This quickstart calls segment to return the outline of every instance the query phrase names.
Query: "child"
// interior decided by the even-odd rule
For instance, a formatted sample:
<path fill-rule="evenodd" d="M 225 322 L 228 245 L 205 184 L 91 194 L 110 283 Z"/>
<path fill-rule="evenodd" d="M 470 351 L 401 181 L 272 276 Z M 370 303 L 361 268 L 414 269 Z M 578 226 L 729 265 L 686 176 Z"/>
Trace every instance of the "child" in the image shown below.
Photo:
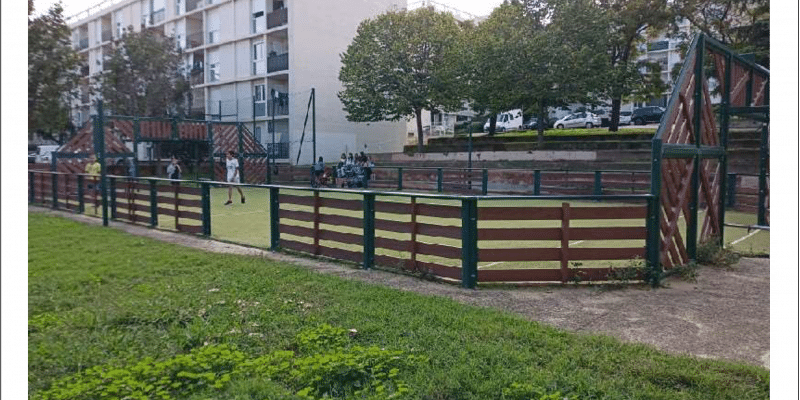
<path fill-rule="evenodd" d="M 239 169 L 239 165 L 238 160 L 234 158 L 234 154 L 233 151 L 227 151 L 226 157 L 227 182 L 232 183 L 240 183 Z M 228 189 L 228 201 L 223 205 L 228 205 L 232 204 L 232 195 L 233 185 L 229 185 Z M 241 203 L 244 204 L 245 202 L 245 197 L 240 187 L 237 186 L 237 189 L 241 197 Z"/>

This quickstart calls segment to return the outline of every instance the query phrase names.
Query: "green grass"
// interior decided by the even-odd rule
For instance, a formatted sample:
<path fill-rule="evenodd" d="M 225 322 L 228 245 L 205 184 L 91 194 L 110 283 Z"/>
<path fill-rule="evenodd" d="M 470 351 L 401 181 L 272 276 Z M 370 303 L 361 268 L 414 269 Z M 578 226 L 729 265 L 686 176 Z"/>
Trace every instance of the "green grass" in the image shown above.
<path fill-rule="evenodd" d="M 769 397 L 769 372 L 762 368 L 726 362 L 668 355 L 649 346 L 625 344 L 608 337 L 572 334 L 537 324 L 507 313 L 459 304 L 448 299 L 414 294 L 346 280 L 255 257 L 212 254 L 45 215 L 29 214 L 28 282 L 28 381 L 30 398 L 39 398 L 55 381 L 100 365 L 108 370 L 123 370 L 150 357 L 143 365 L 161 365 L 200 347 L 213 351 L 217 345 L 228 345 L 250 359 L 288 349 L 302 354 L 297 334 L 324 324 L 359 331 L 355 337 L 346 339 L 345 348 L 374 346 L 424 357 L 429 360 L 394 372 L 411 390 L 406 398 L 431 399 L 533 399 L 534 394 L 560 394 L 580 399 L 761 399 Z M 190 386 L 181 398 L 204 399 L 288 398 L 299 391 L 292 378 L 253 375 L 230 380 L 217 388 L 206 385 Z"/>

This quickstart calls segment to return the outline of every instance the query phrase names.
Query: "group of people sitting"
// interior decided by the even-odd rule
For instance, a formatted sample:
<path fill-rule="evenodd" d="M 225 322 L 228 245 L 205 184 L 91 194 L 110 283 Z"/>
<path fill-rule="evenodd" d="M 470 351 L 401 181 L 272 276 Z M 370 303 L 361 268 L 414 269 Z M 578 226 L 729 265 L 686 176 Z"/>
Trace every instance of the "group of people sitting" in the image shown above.
<path fill-rule="evenodd" d="M 359 154 L 348 153 L 349 155 L 342 153 L 339 161 L 335 167 L 331 168 L 326 168 L 322 157 L 319 157 L 318 161 L 313 167 L 314 180 L 312 180 L 312 186 L 328 186 L 354 188 L 368 188 L 372 175 L 372 170 L 375 166 L 374 162 L 363 151 Z"/>

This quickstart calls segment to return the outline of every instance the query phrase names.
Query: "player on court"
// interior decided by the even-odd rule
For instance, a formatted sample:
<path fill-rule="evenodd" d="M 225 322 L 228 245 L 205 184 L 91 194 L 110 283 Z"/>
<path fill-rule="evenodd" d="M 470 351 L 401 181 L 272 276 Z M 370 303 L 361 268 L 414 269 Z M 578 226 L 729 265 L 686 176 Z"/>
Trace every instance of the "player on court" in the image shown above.
<path fill-rule="evenodd" d="M 240 183 L 239 169 L 239 165 L 238 161 L 234 156 L 233 151 L 228 151 L 226 157 L 227 182 L 232 183 Z M 230 185 L 228 192 L 228 201 L 223 205 L 228 205 L 232 204 L 232 195 L 233 185 Z M 237 189 L 241 197 L 241 203 L 245 204 L 245 197 L 240 187 L 237 186 Z"/>

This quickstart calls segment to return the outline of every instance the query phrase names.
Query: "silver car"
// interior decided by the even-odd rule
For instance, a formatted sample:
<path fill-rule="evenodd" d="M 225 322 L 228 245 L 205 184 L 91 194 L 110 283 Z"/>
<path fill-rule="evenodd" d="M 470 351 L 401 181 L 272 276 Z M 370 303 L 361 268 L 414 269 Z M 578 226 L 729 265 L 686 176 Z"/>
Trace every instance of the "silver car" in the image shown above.
<path fill-rule="evenodd" d="M 592 128 L 596 126 L 600 127 L 601 123 L 600 118 L 596 115 L 590 112 L 579 112 L 570 114 L 556 121 L 553 126 L 557 129 L 574 128 Z"/>

